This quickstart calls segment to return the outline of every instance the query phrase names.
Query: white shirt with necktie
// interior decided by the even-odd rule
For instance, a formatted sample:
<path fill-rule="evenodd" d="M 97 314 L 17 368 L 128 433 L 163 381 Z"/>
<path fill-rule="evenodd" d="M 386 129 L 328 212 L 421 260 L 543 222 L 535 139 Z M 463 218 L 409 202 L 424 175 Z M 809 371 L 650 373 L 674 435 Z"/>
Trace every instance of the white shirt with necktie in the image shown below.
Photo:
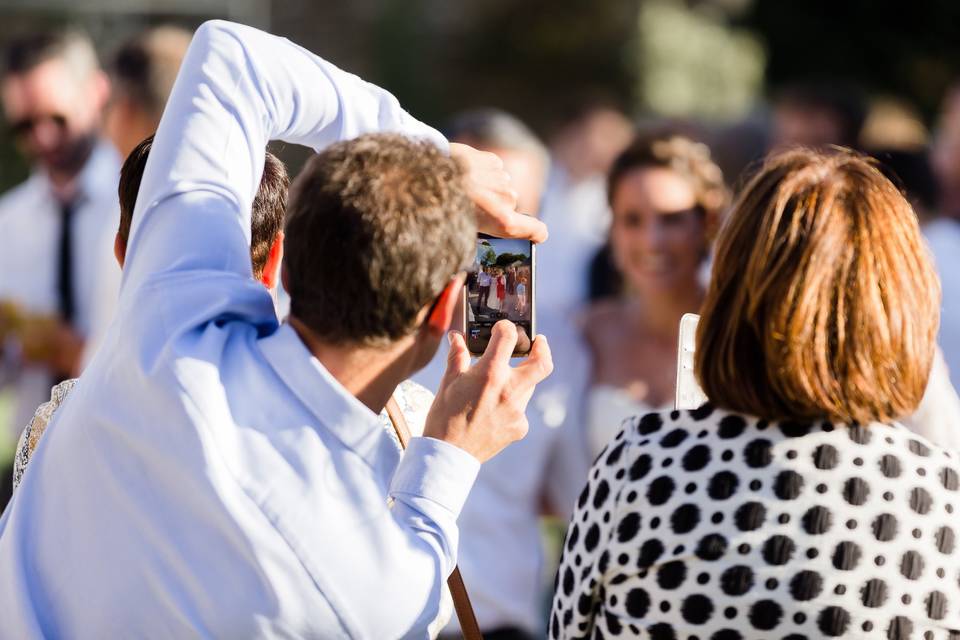
<path fill-rule="evenodd" d="M 26 313 L 53 316 L 59 312 L 58 277 L 59 246 L 62 222 L 61 204 L 55 197 L 49 177 L 39 169 L 28 180 L 0 196 L 0 301 L 11 301 Z M 117 188 L 120 167 L 118 155 L 107 142 L 97 144 L 77 179 L 78 198 L 71 217 L 73 298 L 75 305 L 72 327 L 83 337 L 98 331 L 104 314 L 98 307 L 102 298 L 116 299 L 121 272 L 112 257 L 114 236 L 119 219 Z M 11 341 L 4 346 L 0 362 L 0 384 L 10 384 L 15 390 L 15 407 L 10 428 L 19 430 L 27 423 L 38 405 L 48 399 L 53 378 L 43 366 L 25 364 L 20 360 L 18 345 Z"/>
<path fill-rule="evenodd" d="M 252 278 L 249 256 L 250 206 L 261 175 L 267 140 L 279 139 L 316 148 L 369 131 L 392 130 L 446 144 L 439 134 L 410 117 L 390 94 L 338 69 L 288 41 L 240 25 L 210 21 L 197 31 L 163 116 L 139 192 L 117 315 L 99 350 L 39 444 L 22 483 L 0 522 L 0 609 L 5 613 L 1 633 L 10 637 L 260 637 L 371 638 L 424 637 L 437 612 L 441 587 L 454 566 L 458 539 L 456 520 L 480 466 L 463 450 L 430 438 L 414 438 L 402 459 L 373 412 L 346 391 L 309 352 L 289 325 L 277 326 L 270 294 Z"/>

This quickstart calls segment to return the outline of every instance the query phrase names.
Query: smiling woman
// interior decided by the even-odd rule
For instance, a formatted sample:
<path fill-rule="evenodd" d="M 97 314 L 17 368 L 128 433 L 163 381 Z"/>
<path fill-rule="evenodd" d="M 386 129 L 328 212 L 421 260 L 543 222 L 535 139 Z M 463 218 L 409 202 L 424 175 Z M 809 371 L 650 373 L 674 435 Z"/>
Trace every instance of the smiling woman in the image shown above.
<path fill-rule="evenodd" d="M 594 455 L 614 436 L 623 418 L 668 404 L 674 396 L 676 357 L 679 319 L 685 312 L 697 312 L 705 294 L 699 276 L 708 251 L 708 243 L 728 198 L 720 168 L 712 162 L 708 147 L 684 137 L 668 135 L 640 136 L 616 159 L 608 177 L 608 196 L 613 215 L 609 241 L 615 266 L 623 278 L 623 290 L 618 299 L 596 303 L 585 312 L 582 333 L 592 357 L 592 376 L 586 411 L 588 437 Z"/>

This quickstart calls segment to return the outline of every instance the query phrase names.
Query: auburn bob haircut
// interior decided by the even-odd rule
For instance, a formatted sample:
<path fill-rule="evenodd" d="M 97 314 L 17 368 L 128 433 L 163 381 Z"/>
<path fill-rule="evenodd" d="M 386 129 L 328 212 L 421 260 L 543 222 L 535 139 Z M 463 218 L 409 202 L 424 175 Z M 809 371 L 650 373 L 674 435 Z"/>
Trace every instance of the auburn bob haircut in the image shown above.
<path fill-rule="evenodd" d="M 868 159 L 847 150 L 820 152 L 800 149 L 772 156 L 750 181 L 736 201 L 717 240 L 715 261 L 697 335 L 696 374 L 707 395 L 715 405 L 769 419 L 828 419 L 848 423 L 889 422 L 914 412 L 923 395 L 931 366 L 939 321 L 940 285 L 912 208 L 893 184 Z"/>

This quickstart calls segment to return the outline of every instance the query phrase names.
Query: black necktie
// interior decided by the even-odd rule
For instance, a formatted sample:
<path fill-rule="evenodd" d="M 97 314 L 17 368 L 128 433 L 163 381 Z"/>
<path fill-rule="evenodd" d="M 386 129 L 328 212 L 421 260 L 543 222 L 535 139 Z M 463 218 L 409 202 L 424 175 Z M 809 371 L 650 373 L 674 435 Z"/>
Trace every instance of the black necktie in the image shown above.
<path fill-rule="evenodd" d="M 64 322 L 72 324 L 75 313 L 75 305 L 73 279 L 73 219 L 77 202 L 77 198 L 61 204 L 61 219 L 57 271 L 57 289 L 60 315 Z"/>

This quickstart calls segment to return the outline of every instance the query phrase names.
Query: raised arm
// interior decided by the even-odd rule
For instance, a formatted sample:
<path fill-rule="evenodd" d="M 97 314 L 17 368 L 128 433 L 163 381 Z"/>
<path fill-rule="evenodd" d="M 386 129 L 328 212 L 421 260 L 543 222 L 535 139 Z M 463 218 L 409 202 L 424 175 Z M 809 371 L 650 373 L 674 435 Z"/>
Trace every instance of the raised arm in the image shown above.
<path fill-rule="evenodd" d="M 155 138 L 138 197 L 125 268 L 123 294 L 157 272 L 188 269 L 230 271 L 249 276 L 250 207 L 262 173 L 265 145 L 274 138 L 319 149 L 335 141 L 374 131 L 393 131 L 427 138 L 444 147 L 447 141 L 437 132 L 409 116 L 391 94 L 341 70 L 287 40 L 245 26 L 214 20 L 199 27 L 184 61 Z"/>

